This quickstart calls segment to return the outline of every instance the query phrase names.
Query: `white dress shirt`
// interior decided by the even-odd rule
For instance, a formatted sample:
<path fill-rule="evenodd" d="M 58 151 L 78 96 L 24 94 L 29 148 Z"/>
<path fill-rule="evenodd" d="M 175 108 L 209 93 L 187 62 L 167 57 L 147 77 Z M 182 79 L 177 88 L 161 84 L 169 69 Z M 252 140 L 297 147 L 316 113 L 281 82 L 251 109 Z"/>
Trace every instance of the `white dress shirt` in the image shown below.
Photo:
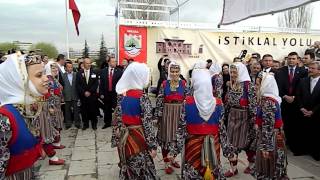
<path fill-rule="evenodd" d="M 86 83 L 88 83 L 90 74 L 90 69 L 86 70 L 85 68 L 84 72 L 85 72 Z"/>
<path fill-rule="evenodd" d="M 314 88 L 316 85 L 320 77 L 319 75 L 318 77 L 314 78 L 311 77 L 310 81 L 311 79 L 310 84 L 310 93 L 312 93 Z"/>
<path fill-rule="evenodd" d="M 269 73 L 271 69 L 271 67 L 267 68 L 265 68 L 264 67 L 263 72 L 265 72 Z"/>
<path fill-rule="evenodd" d="M 295 73 L 296 66 L 292 67 L 288 66 L 288 75 L 290 75 L 290 69 L 293 68 L 293 77 Z"/>
<path fill-rule="evenodd" d="M 67 72 L 65 71 L 65 67 L 60 65 L 61 64 L 57 63 L 59 68 L 62 73 L 63 73 Z"/>
<path fill-rule="evenodd" d="M 73 74 L 73 72 L 69 73 L 67 73 L 67 77 L 71 86 L 72 86 Z"/>
<path fill-rule="evenodd" d="M 114 68 L 109 67 L 108 71 L 110 76 L 111 71 L 113 75 Z"/>

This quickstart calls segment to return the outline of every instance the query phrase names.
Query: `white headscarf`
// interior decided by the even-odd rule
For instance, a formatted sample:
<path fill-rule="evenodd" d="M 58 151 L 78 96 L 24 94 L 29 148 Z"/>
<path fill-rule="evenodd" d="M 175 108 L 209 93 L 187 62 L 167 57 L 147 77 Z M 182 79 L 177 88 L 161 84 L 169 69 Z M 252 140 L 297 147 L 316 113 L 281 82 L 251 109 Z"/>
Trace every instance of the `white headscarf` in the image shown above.
<path fill-rule="evenodd" d="M 181 73 L 181 67 L 177 62 L 173 61 L 171 61 L 168 67 L 168 78 L 166 79 L 171 80 L 171 71 L 170 70 L 172 66 L 179 66 L 180 70 Z"/>
<path fill-rule="evenodd" d="M 143 88 L 147 86 L 149 82 L 150 76 L 150 71 L 146 64 L 142 63 L 134 62 L 132 62 L 127 68 L 124 72 L 122 76 L 118 82 L 116 86 L 116 91 L 118 94 L 122 94 L 131 89 L 138 89 L 143 90 Z"/>
<path fill-rule="evenodd" d="M 37 96 L 42 96 L 36 89 L 32 82 L 28 79 L 28 75 L 26 67 L 24 60 L 24 56 L 17 56 L 17 54 L 12 54 L 7 56 L 7 60 L 0 65 L 0 83 L 1 81 L 0 90 L 0 105 L 13 104 L 27 104 L 25 105 L 31 104 L 36 101 L 35 98 Z"/>
<path fill-rule="evenodd" d="M 209 71 L 205 68 L 201 69 L 194 69 L 192 73 L 192 84 L 194 92 L 194 97 L 197 108 L 199 112 L 199 115 L 207 122 L 210 118 L 215 109 L 216 103 L 216 101 L 213 95 L 212 91 L 211 77 Z M 195 65 L 202 66 L 202 62 L 199 62 Z"/>
<path fill-rule="evenodd" d="M 202 60 L 198 61 L 198 62 L 194 64 L 194 68 L 192 69 L 206 69 L 207 65 L 207 62 Z"/>
<path fill-rule="evenodd" d="M 48 61 L 48 62 L 45 66 L 45 75 L 52 75 L 52 71 L 51 67 L 54 63 L 55 65 L 56 63 L 57 69 L 58 67 L 57 63 L 53 61 Z"/>
<path fill-rule="evenodd" d="M 210 66 L 209 70 L 212 77 L 213 76 L 217 74 L 220 74 L 222 70 L 222 68 L 218 63 L 214 63 Z"/>
<path fill-rule="evenodd" d="M 261 82 L 260 93 L 261 96 L 270 97 L 276 100 L 280 105 L 282 101 L 280 95 L 279 97 L 279 92 L 277 84 L 273 74 L 269 73 L 267 73 L 263 72 L 263 77 Z"/>
<path fill-rule="evenodd" d="M 246 66 L 241 62 L 236 62 L 232 64 L 235 65 L 237 69 L 238 73 L 238 82 L 251 81 L 251 79 Z"/>

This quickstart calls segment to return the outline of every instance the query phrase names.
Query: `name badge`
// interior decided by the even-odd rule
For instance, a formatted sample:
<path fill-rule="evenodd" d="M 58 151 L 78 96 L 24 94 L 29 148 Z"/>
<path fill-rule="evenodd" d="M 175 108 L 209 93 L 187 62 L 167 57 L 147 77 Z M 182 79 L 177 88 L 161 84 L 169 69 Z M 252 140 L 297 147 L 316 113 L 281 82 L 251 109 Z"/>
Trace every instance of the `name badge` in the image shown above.
<path fill-rule="evenodd" d="M 92 78 L 96 78 L 96 74 L 92 74 L 91 77 Z"/>

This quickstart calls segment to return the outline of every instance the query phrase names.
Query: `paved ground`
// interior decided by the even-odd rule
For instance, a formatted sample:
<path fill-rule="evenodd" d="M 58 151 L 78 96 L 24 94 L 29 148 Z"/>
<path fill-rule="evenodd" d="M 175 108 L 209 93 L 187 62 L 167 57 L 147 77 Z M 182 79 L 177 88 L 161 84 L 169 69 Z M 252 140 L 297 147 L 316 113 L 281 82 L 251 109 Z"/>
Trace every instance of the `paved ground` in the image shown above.
<path fill-rule="evenodd" d="M 97 131 L 93 131 L 91 128 L 84 131 L 72 128 L 68 130 L 63 131 L 62 136 L 62 144 L 66 145 L 66 148 L 62 150 L 57 150 L 59 157 L 66 159 L 66 164 L 63 166 L 49 166 L 47 159 L 40 162 L 41 166 L 40 173 L 41 179 L 46 180 L 97 180 L 95 179 L 104 180 L 114 180 L 118 179 L 118 156 L 116 150 L 110 147 L 111 129 L 101 130 L 102 125 L 100 124 Z M 290 179 L 301 179 L 305 180 L 312 179 L 320 179 L 320 162 L 313 161 L 312 158 L 306 156 L 296 157 L 289 154 L 289 164 L 288 171 Z M 155 162 L 157 170 L 157 174 L 160 179 L 171 180 L 179 178 L 180 173 L 180 169 L 177 169 L 175 173 L 171 175 L 165 175 L 163 171 L 163 163 L 160 151 L 158 151 L 158 155 L 155 159 Z M 231 179 L 249 180 L 254 178 L 239 172 L 240 174 Z M 240 166 L 239 168 L 240 172 L 244 171 L 246 161 L 244 156 L 240 156 Z M 228 162 L 223 158 L 223 167 L 228 168 Z"/>

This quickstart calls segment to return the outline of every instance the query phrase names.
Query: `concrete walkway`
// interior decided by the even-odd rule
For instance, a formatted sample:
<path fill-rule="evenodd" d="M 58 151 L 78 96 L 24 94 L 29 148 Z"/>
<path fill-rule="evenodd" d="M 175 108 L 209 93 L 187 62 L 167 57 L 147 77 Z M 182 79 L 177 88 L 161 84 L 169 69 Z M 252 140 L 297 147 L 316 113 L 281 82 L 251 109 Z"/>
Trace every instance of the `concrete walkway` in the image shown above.
<path fill-rule="evenodd" d="M 93 131 L 91 128 L 84 131 L 72 128 L 68 130 L 63 131 L 62 136 L 62 144 L 67 146 L 62 150 L 57 150 L 59 156 L 67 161 L 64 166 L 48 166 L 48 159 L 44 160 L 40 162 L 41 166 L 40 173 L 42 180 L 97 180 L 95 179 L 104 180 L 114 180 L 118 179 L 118 174 L 119 170 L 118 165 L 119 160 L 116 148 L 110 148 L 111 128 L 103 130 L 101 129 L 102 125 L 100 124 L 97 131 Z M 289 154 L 289 161 L 288 174 L 291 179 L 298 179 L 309 180 L 320 179 L 320 162 L 313 161 L 312 158 L 305 156 L 295 157 Z M 157 170 L 157 174 L 160 179 L 169 180 L 174 180 L 179 179 L 180 173 L 180 169 L 176 169 L 175 173 L 171 175 L 165 175 L 163 169 L 164 165 L 163 164 L 160 150 L 158 150 L 158 155 L 154 160 Z M 239 172 L 241 173 L 231 179 L 247 180 L 254 179 L 250 176 L 242 173 L 247 162 L 243 154 L 240 155 Z M 223 158 L 222 162 L 225 169 L 229 168 L 228 162 Z"/>

